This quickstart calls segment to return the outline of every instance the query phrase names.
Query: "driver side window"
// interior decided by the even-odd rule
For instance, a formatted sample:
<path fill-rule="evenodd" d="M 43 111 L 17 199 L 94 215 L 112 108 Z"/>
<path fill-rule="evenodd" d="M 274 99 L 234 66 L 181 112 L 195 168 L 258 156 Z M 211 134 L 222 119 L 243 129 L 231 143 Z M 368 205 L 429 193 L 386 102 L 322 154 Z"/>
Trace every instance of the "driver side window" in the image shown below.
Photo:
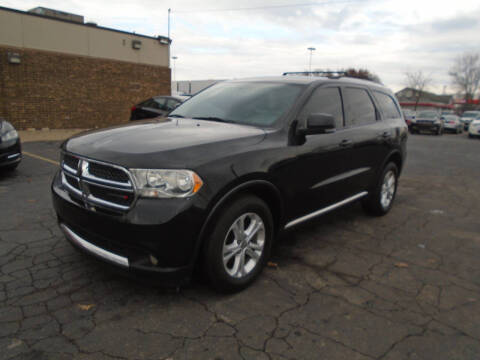
<path fill-rule="evenodd" d="M 335 119 L 335 123 L 336 129 L 340 129 L 344 127 L 344 121 L 342 103 L 340 92 L 340 89 L 336 87 L 331 87 L 327 88 L 317 88 L 313 93 L 299 114 L 298 119 L 302 127 L 306 127 L 306 121 L 308 116 L 313 113 L 323 113 L 332 115 Z"/>

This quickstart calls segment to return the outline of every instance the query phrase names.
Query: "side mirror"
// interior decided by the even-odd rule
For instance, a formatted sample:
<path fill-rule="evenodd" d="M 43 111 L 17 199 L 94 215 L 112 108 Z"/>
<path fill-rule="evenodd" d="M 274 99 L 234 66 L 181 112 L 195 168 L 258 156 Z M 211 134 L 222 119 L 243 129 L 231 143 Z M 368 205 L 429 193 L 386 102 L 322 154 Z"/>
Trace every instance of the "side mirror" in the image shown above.
<path fill-rule="evenodd" d="M 304 131 L 304 135 L 319 134 L 330 133 L 335 131 L 335 118 L 331 114 L 321 113 L 313 113 L 308 116 L 307 121 L 307 127 Z"/>

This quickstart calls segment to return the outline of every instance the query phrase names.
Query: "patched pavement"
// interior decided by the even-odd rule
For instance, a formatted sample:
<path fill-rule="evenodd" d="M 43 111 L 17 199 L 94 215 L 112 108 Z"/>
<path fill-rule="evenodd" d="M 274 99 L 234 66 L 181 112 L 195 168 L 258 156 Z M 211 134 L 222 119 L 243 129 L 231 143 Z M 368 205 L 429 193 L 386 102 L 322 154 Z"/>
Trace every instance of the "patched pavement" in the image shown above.
<path fill-rule="evenodd" d="M 16 172 L 0 176 L 0 359 L 339 359 L 352 360 L 375 359 L 480 359 L 480 141 L 470 140 L 464 135 L 435 136 L 419 135 L 410 136 L 407 165 L 402 176 L 395 204 L 390 214 L 379 219 L 365 216 L 358 203 L 286 232 L 275 246 L 270 265 L 253 286 L 238 294 L 218 296 L 198 280 L 178 292 L 135 283 L 110 272 L 107 267 L 75 251 L 66 241 L 57 226 L 51 203 L 49 185 L 56 168 L 54 164 L 26 156 Z M 27 152 L 58 161 L 58 142 L 33 142 L 23 146 Z"/>

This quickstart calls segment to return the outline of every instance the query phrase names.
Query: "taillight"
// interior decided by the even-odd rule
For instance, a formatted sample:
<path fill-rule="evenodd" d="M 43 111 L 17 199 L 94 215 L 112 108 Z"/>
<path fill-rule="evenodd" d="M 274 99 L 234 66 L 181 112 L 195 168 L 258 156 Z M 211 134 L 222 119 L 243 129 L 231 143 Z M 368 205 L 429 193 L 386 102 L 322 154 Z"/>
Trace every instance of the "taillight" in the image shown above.
<path fill-rule="evenodd" d="M 135 111 L 136 110 L 136 106 L 132 106 L 131 109 L 131 111 Z"/>

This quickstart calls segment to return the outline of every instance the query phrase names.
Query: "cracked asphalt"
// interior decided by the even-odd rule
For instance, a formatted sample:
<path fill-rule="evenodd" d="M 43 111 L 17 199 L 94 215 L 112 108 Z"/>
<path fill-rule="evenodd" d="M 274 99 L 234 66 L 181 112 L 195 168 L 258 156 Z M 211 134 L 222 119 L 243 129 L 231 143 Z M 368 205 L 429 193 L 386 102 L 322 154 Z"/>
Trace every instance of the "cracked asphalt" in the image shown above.
<path fill-rule="evenodd" d="M 198 280 L 178 292 L 135 283 L 111 272 L 107 267 L 75 251 L 66 241 L 57 226 L 51 203 L 49 185 L 57 166 L 39 159 L 26 156 L 16 172 L 0 175 L 0 359 L 340 359 L 353 360 L 376 359 L 476 359 L 480 359 L 480 141 L 471 140 L 464 135 L 410 135 L 407 165 L 401 178 L 395 205 L 387 216 L 380 218 L 367 217 L 357 203 L 285 233 L 278 241 L 273 252 L 272 263 L 253 286 L 240 293 L 228 296 L 216 294 Z M 24 144 L 25 151 L 58 161 L 58 142 L 36 142 Z"/>

